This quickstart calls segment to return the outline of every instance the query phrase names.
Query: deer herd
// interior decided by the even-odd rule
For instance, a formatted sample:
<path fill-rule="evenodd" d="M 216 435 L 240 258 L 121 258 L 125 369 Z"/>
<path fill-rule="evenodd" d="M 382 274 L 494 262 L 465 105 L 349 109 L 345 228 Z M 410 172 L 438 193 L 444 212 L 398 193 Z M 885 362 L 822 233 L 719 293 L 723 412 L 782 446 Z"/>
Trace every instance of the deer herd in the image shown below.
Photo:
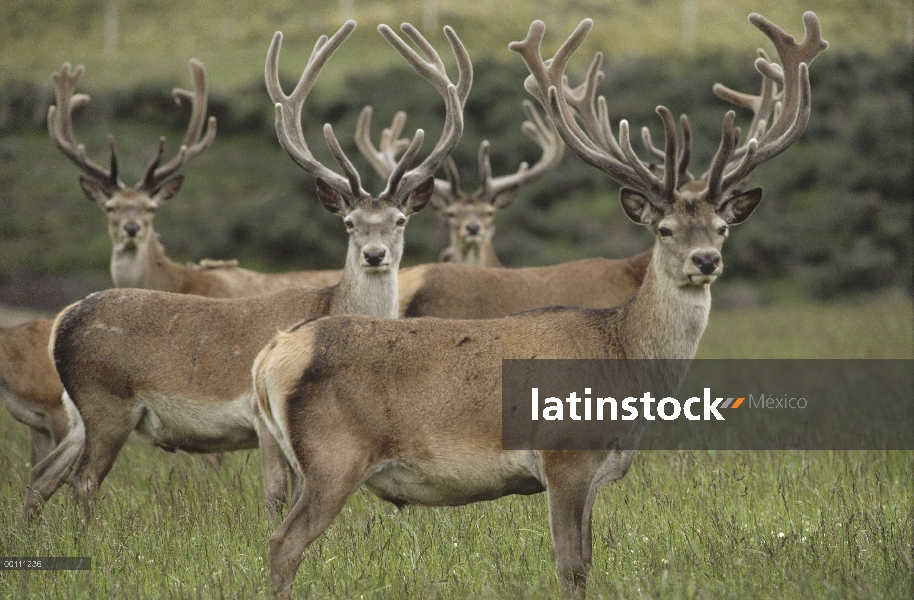
<path fill-rule="evenodd" d="M 25 503 L 26 516 L 33 516 L 64 482 L 90 516 L 99 487 L 134 429 L 164 450 L 211 453 L 259 447 L 269 511 L 289 510 L 269 542 L 270 591 L 286 599 L 305 550 L 331 523 L 360 486 L 397 505 L 457 505 L 515 494 L 546 493 L 555 557 L 563 590 L 583 596 L 592 555 L 591 513 L 598 486 L 624 476 L 635 455 L 607 438 L 605 451 L 501 450 L 501 359 L 542 359 L 693 358 L 707 322 L 711 305 L 710 285 L 723 271 L 721 248 L 730 228 L 748 218 L 762 198 L 761 188 L 747 189 L 753 170 L 787 149 L 802 135 L 810 116 L 809 63 L 826 47 L 816 15 L 804 13 L 805 38 L 799 42 L 759 14 L 748 18 L 774 44 L 780 63 L 760 50 L 755 65 L 763 80 L 758 96 L 715 86 L 717 96 L 754 114 L 744 137 L 731 110 L 723 116 L 720 143 L 707 169 L 697 177 L 690 172 L 692 135 L 688 118 L 657 106 L 665 134 L 662 149 L 642 129 L 643 158 L 632 147 L 627 120 L 619 120 L 617 136 L 610 125 L 606 99 L 596 93 L 602 77 L 602 54 L 596 53 L 581 85 L 571 87 L 565 68 L 593 25 L 584 19 L 549 60 L 541 55 L 545 24 L 534 21 L 524 41 L 510 43 L 530 70 L 524 86 L 547 115 L 525 100 L 523 130 L 542 150 L 536 164 L 521 163 L 515 173 L 493 177 L 487 140 L 478 148 L 479 190 L 464 194 L 451 153 L 462 136 L 464 107 L 474 79 L 470 55 L 451 27 L 443 28 L 458 67 L 455 84 L 433 46 L 408 23 L 401 30 L 419 52 L 384 24 L 378 28 L 385 40 L 439 93 L 446 109 L 441 137 L 425 155 L 423 130 L 401 139 L 406 117 L 401 111 L 373 143 L 370 105 L 359 115 L 354 142 L 366 161 L 388 183 L 380 193 L 369 193 L 328 123 L 323 137 L 343 175 L 316 160 L 303 133 L 303 106 L 323 66 L 356 28 L 353 20 L 318 40 L 297 84 L 288 95 L 281 87 L 278 68 L 282 34 L 276 33 L 267 53 L 265 76 L 280 144 L 296 164 L 314 178 L 320 204 L 341 218 L 350 241 L 343 270 L 261 274 L 219 259 L 182 266 L 168 257 L 152 225 L 155 212 L 181 188 L 183 167 L 212 143 L 217 119 L 207 116 L 207 79 L 202 63 L 190 60 L 194 91 L 174 90 L 174 98 L 192 109 L 179 153 L 163 165 L 164 137 L 136 186 L 122 184 L 113 137 L 108 168 L 95 164 L 74 138 L 72 112 L 90 99 L 74 91 L 84 69 L 66 64 L 53 77 L 57 102 L 47 112 L 52 143 L 84 172 L 79 186 L 107 214 L 114 286 L 65 308 L 57 317 L 0 330 L 0 392 L 11 415 L 31 429 L 32 467 Z M 564 147 L 620 184 L 624 214 L 654 234 L 653 249 L 622 259 L 593 258 L 544 267 L 504 268 L 493 249 L 494 218 L 524 186 L 560 166 Z M 408 218 L 429 204 L 450 227 L 450 245 L 435 263 L 400 269 Z M 637 420 L 612 433 L 637 443 L 645 423 Z"/>

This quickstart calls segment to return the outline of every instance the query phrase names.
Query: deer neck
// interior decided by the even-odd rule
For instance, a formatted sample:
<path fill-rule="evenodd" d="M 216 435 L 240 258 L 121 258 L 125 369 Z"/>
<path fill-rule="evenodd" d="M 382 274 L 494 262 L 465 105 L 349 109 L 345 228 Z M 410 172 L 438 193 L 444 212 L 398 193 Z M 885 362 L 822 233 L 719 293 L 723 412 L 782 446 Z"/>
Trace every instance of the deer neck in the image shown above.
<path fill-rule="evenodd" d="M 483 267 L 492 267 L 503 266 L 495 253 L 491 239 L 485 239 L 478 242 L 468 243 L 461 240 L 455 241 L 452 245 L 457 251 L 457 262 L 469 265 Z"/>
<path fill-rule="evenodd" d="M 386 271 L 378 272 L 369 271 L 359 264 L 359 253 L 350 248 L 341 280 L 335 288 L 331 306 L 331 314 L 348 314 L 373 316 L 387 318 L 398 318 L 398 290 L 397 279 L 399 260 L 394 261 Z"/>
<path fill-rule="evenodd" d="M 656 260 L 650 260 L 642 286 L 629 302 L 624 305 L 621 313 L 622 327 L 626 332 L 629 344 L 629 358 L 681 359 L 694 358 L 698 345 L 708 321 L 711 303 L 710 284 L 695 286 L 681 286 L 675 279 L 663 273 Z"/>
<path fill-rule="evenodd" d="M 184 269 L 167 257 L 155 231 L 150 229 L 147 236 L 138 244 L 115 243 L 112 251 L 111 268 L 112 279 L 116 287 L 125 287 L 151 289 L 162 291 L 181 292 Z"/>

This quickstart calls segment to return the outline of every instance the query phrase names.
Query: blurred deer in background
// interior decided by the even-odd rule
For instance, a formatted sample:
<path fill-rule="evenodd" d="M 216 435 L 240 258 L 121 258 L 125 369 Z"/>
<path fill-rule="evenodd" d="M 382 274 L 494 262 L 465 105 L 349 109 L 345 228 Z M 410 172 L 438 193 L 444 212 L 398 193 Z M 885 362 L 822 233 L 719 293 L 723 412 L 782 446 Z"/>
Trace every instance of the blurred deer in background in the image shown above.
<path fill-rule="evenodd" d="M 131 287 L 215 297 L 238 297 L 266 293 L 300 285 L 322 286 L 337 283 L 341 271 L 307 271 L 273 274 L 265 274 L 239 268 L 236 261 L 205 261 L 185 267 L 169 259 L 153 227 L 155 212 L 181 188 L 184 176 L 178 172 L 190 161 L 209 147 L 216 135 L 216 117 L 206 118 L 208 93 L 205 69 L 197 59 L 191 59 L 190 65 L 194 86 L 193 92 L 176 88 L 173 93 L 178 104 L 190 103 L 191 117 L 179 153 L 165 164 L 161 164 L 165 148 L 165 139 L 161 138 L 154 156 L 137 185 L 129 187 L 120 181 L 116 148 L 113 137 L 109 138 L 110 150 L 110 167 L 106 169 L 88 159 L 84 145 L 77 143 L 73 135 L 72 110 L 90 101 L 87 94 L 74 94 L 76 85 L 85 70 L 81 65 L 72 71 L 69 63 L 64 64 L 60 72 L 54 74 L 56 105 L 49 108 L 48 127 L 51 138 L 59 149 L 86 173 L 87 177 L 80 177 L 80 184 L 86 196 L 106 211 L 112 245 L 111 274 L 116 287 Z"/>
<path fill-rule="evenodd" d="M 481 143 L 478 156 L 480 187 L 471 196 L 460 190 L 460 176 L 453 158 L 449 157 L 444 164 L 447 180 L 435 179 L 435 193 L 430 204 L 448 223 L 452 244 L 441 253 L 438 260 L 484 267 L 503 267 L 496 254 L 492 242 L 492 237 L 495 231 L 494 220 L 497 213 L 510 205 L 521 187 L 537 180 L 557 167 L 564 155 L 564 145 L 551 122 L 546 125 L 530 102 L 524 100 L 523 107 L 528 120 L 522 123 L 522 131 L 539 145 L 543 154 L 532 167 L 523 161 L 516 173 L 493 178 L 489 155 L 491 146 L 486 139 Z M 406 120 L 406 114 L 402 111 L 396 114 L 390 127 L 382 131 L 379 147 L 375 148 L 370 138 L 371 107 L 365 107 L 359 117 L 357 125 L 356 142 L 360 151 L 380 176 L 387 177 L 395 164 L 396 156 L 405 149 L 408 140 L 399 138 Z"/>

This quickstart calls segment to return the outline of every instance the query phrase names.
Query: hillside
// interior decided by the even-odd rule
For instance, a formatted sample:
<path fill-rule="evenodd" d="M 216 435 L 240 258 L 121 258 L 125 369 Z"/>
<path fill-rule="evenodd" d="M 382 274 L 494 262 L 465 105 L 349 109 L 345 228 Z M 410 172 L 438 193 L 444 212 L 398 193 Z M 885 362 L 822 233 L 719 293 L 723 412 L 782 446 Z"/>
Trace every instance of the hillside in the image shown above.
<path fill-rule="evenodd" d="M 239 0 L 229 3 L 202 0 L 16 0 L 0 4 L 0 83 L 13 79 L 47 83 L 50 73 L 66 61 L 84 63 L 93 75 L 91 87 L 129 86 L 139 82 L 182 80 L 187 59 L 196 55 L 208 66 L 215 89 L 239 87 L 262 71 L 265 52 L 274 31 L 282 30 L 286 37 L 284 64 L 290 68 L 306 58 L 317 35 L 334 32 L 344 18 L 355 18 L 360 27 L 336 59 L 332 77 L 343 77 L 352 72 L 383 68 L 397 62 L 397 55 L 383 44 L 374 29 L 380 23 L 412 22 L 431 34 L 446 23 L 455 28 L 475 58 L 488 55 L 500 60 L 518 60 L 506 47 L 510 41 L 522 39 L 533 18 L 546 21 L 549 49 L 584 17 L 595 19 L 594 31 L 583 50 L 601 49 L 613 56 L 689 55 L 718 50 L 753 50 L 760 42 L 745 17 L 753 10 L 786 27 L 795 35 L 802 35 L 800 16 L 804 10 L 816 11 L 833 47 L 885 52 L 905 42 L 911 44 L 914 12 L 907 0 L 812 0 L 798 4 L 771 0 L 578 0 L 574 1 L 542 0 L 535 3 L 517 0 L 403 0 L 322 2 L 282 0 Z"/>

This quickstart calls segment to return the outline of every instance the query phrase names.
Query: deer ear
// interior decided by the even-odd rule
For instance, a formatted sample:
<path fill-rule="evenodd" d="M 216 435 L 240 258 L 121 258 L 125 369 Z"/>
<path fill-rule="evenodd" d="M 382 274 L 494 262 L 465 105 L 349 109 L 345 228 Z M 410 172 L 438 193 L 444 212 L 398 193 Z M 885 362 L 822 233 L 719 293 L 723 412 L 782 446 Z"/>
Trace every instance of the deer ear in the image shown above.
<path fill-rule="evenodd" d="M 649 225 L 655 222 L 658 216 L 656 209 L 644 195 L 629 188 L 624 187 L 620 190 L 622 207 L 629 218 L 638 224 Z"/>
<path fill-rule="evenodd" d="M 429 178 L 417 187 L 403 202 L 401 208 L 406 216 L 419 211 L 427 205 L 432 197 L 435 189 L 433 176 Z"/>
<path fill-rule="evenodd" d="M 322 205 L 330 212 L 342 216 L 346 216 L 350 211 L 348 205 L 338 192 L 331 187 L 321 178 L 316 178 L 316 188 L 318 197 Z"/>
<path fill-rule="evenodd" d="M 761 200 L 762 196 L 762 188 L 758 187 L 748 191 L 736 194 L 724 201 L 717 210 L 718 215 L 729 224 L 738 224 L 746 220 L 753 212 Z"/>
<path fill-rule="evenodd" d="M 167 181 L 156 189 L 151 195 L 153 200 L 158 204 L 163 203 L 175 195 L 182 185 L 184 177 L 183 175 L 177 175 Z"/>
<path fill-rule="evenodd" d="M 498 209 L 504 209 L 511 205 L 519 190 L 519 187 L 513 187 L 504 191 L 493 198 L 491 204 Z"/>
<path fill-rule="evenodd" d="M 80 176 L 79 180 L 81 187 L 88 199 L 101 205 L 111 197 L 104 189 L 95 182 Z"/>

